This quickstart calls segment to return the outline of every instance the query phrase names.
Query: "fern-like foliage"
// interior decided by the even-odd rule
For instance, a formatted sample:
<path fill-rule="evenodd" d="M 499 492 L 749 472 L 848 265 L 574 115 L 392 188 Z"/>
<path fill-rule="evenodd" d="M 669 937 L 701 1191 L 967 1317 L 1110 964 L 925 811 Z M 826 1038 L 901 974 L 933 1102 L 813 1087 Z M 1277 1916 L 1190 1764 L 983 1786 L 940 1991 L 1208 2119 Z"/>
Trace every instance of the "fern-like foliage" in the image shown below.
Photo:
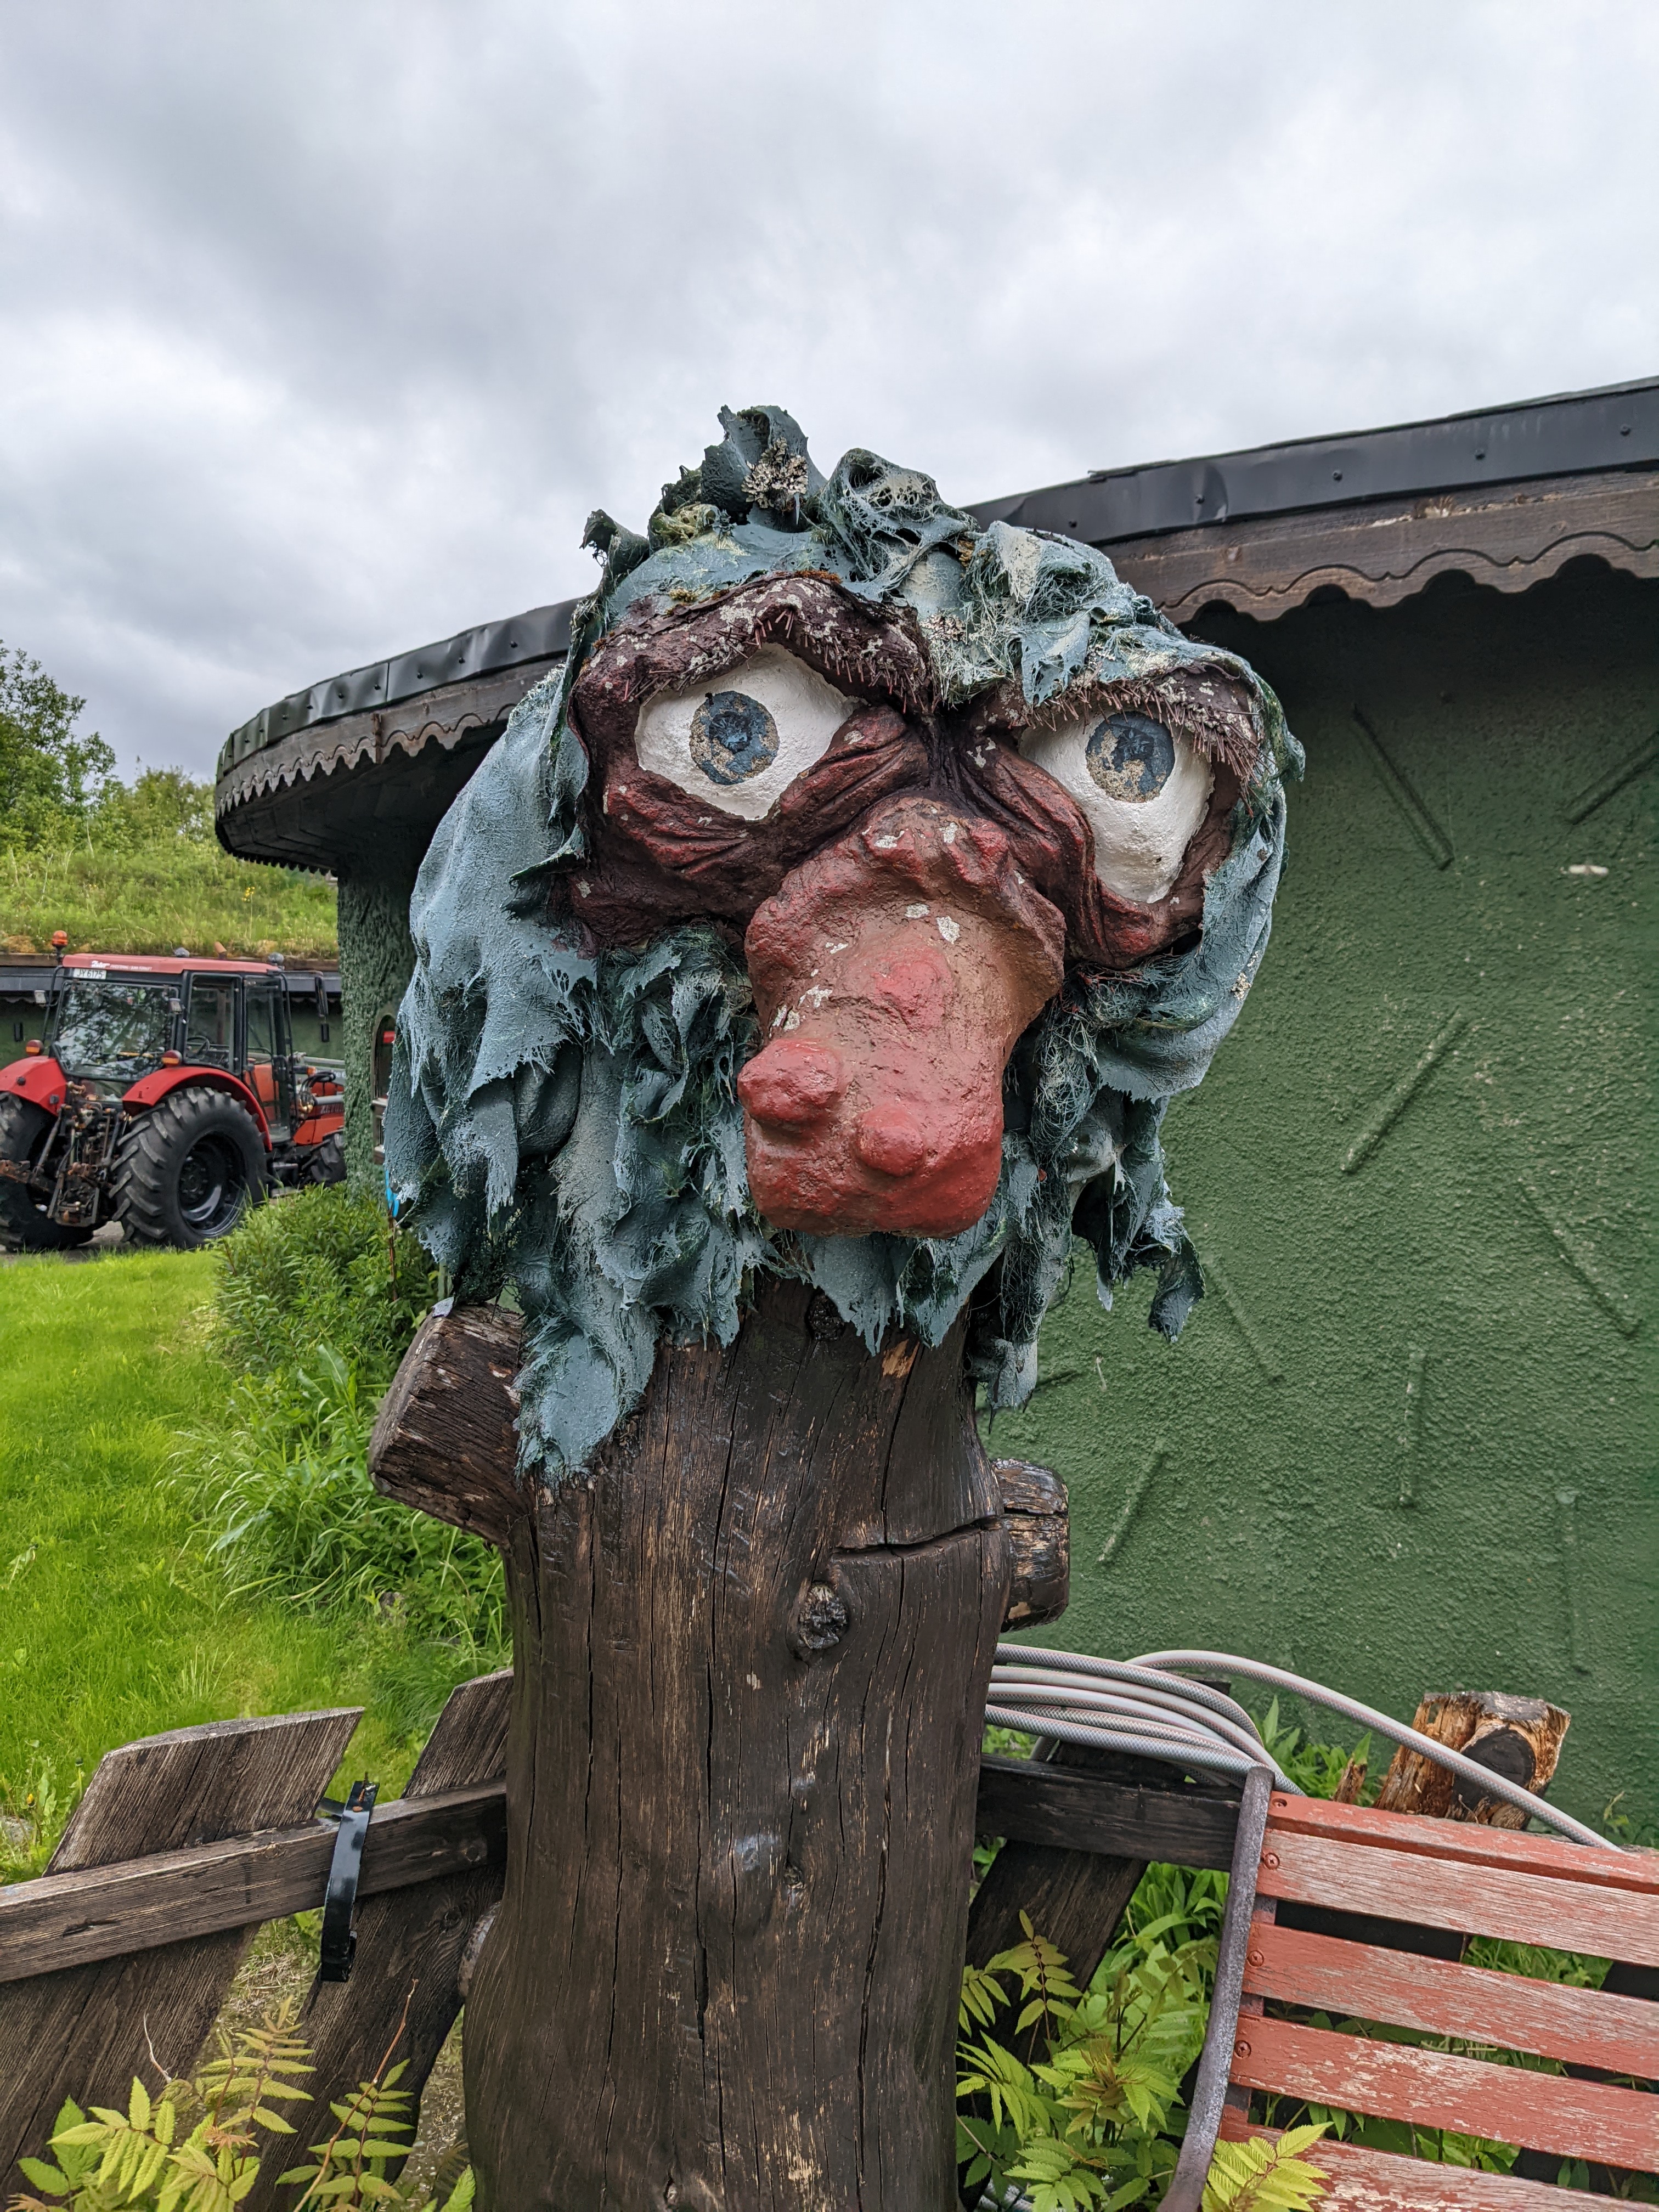
<path fill-rule="evenodd" d="M 1207 1937 L 1167 1942 L 1176 1917 L 1152 1921 L 1103 1962 L 1087 1992 L 1079 1989 L 1066 1957 L 1022 1915 L 1024 1942 L 964 1976 L 960 2008 L 957 2154 L 970 2185 L 988 2182 L 1000 2200 L 1012 2187 L 1027 2196 L 1036 2212 L 1113 2212 L 1155 2201 L 1179 2154 L 1178 2080 L 1201 2043 L 1204 1988 L 1215 1948 Z"/>
<path fill-rule="evenodd" d="M 292 2136 L 297 2130 L 278 2107 L 311 2100 L 301 2082 L 311 2071 L 311 2051 L 295 2029 L 295 2007 L 289 2000 L 253 2027 L 218 2033 L 216 2051 L 191 2081 L 169 2081 L 155 2098 L 135 2079 L 125 2111 L 95 2106 L 89 2115 L 71 2098 L 59 2110 L 50 2146 L 56 2160 L 23 2158 L 21 2170 L 40 2193 L 12 2197 L 8 2212 L 233 2212 L 254 2188 L 260 2169 L 259 2134 Z M 392 2205 L 402 2212 L 440 2212 L 435 2198 L 420 2205 L 386 2175 L 386 2166 L 408 2156 L 414 2124 L 411 2096 L 396 2086 L 406 2066 L 383 2064 L 377 2076 L 332 2109 L 339 2124 L 326 2142 L 312 2147 L 315 2161 L 280 2178 L 303 2189 L 292 2210 L 326 2205 L 331 2212 L 372 2205 Z M 469 2167 L 447 2195 L 441 2212 L 470 2212 L 474 2182 Z M 184 2120 L 199 2114 L 182 2134 Z"/>
<path fill-rule="evenodd" d="M 1323 2124 L 1290 2128 L 1274 2142 L 1258 2137 L 1242 2142 L 1218 2142 L 1203 2194 L 1201 2212 L 1308 2212 L 1328 2189 L 1328 2176 L 1300 2155 L 1325 2135 Z"/>

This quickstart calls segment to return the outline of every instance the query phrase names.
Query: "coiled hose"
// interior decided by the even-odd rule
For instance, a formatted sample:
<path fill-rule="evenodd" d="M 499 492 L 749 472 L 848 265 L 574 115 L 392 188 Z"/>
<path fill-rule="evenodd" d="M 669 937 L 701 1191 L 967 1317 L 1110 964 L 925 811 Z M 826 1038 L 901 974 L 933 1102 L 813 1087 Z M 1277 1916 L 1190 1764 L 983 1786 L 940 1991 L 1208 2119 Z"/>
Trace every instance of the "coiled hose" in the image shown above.
<path fill-rule="evenodd" d="M 1243 1776 L 1254 1765 L 1267 1765 L 1281 1789 L 1302 1795 L 1272 1758 L 1249 1713 L 1234 1699 L 1205 1684 L 1182 1679 L 1192 1672 L 1256 1681 L 1331 1711 L 1474 1783 L 1483 1796 L 1505 1802 L 1575 1842 L 1608 1849 L 1609 1840 L 1477 1762 L 1356 1700 L 1292 1673 L 1234 1655 L 1195 1650 L 1162 1650 L 1126 1662 L 1004 1642 L 997 1646 L 986 1709 L 987 1722 L 1068 1742 L 1160 1759 L 1189 1771 Z"/>

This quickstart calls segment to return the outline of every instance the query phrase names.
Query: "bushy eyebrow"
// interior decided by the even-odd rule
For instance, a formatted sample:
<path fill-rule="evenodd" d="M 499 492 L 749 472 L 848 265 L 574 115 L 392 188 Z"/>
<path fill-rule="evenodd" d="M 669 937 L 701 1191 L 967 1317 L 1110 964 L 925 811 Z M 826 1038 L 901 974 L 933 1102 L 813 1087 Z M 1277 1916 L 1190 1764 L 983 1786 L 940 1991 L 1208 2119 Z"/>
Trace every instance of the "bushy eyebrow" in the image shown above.
<path fill-rule="evenodd" d="M 680 690 L 725 673 L 767 645 L 789 651 L 839 689 L 862 698 L 889 701 L 905 713 L 932 711 L 934 687 L 925 647 L 908 611 L 876 611 L 851 598 L 830 579 L 810 572 L 782 578 L 767 577 L 738 587 L 711 604 L 634 611 L 592 652 L 572 689 L 582 724 L 596 736 L 620 734 L 645 701 L 665 690 Z"/>

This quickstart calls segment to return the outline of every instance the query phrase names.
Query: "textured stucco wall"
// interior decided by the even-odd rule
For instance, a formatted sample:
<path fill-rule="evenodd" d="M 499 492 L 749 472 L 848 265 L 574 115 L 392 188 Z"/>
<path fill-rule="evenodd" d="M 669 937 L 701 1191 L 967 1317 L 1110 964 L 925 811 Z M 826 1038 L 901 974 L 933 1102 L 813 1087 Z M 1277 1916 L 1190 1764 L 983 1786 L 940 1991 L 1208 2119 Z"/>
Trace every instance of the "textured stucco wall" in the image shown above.
<path fill-rule="evenodd" d="M 1051 1463 L 1070 1485 L 1074 1537 L 1072 1609 L 1043 1638 L 1121 1656 L 1176 1644 L 1218 1645 L 1294 1667 L 1408 1717 L 1419 1692 L 1459 1686 L 1548 1695 L 1573 1711 L 1557 1795 L 1590 1817 L 1620 1789 L 1644 1819 L 1659 1814 L 1659 1524 L 1655 1485 L 1653 736 L 1659 720 L 1659 586 L 1583 566 L 1516 599 L 1449 580 L 1395 611 L 1317 605 L 1267 626 L 1212 615 L 1212 634 L 1243 651 L 1277 684 L 1308 754 L 1272 948 L 1248 1006 L 1201 1091 L 1172 1108 L 1166 1130 L 1172 1178 L 1206 1266 L 1210 1291 L 1173 1349 L 1143 1327 L 1151 1279 L 1103 1314 L 1085 1261 L 1044 1328 L 1038 1394 L 1024 1413 L 995 1421 L 994 1448 Z M 1647 752 L 1650 763 L 1572 822 L 1598 785 Z M 1353 719 L 1357 704 L 1382 743 L 1392 775 Z"/>
<path fill-rule="evenodd" d="M 380 1190 L 383 1178 L 373 1158 L 374 1142 L 372 1107 L 373 1032 L 379 1014 L 398 1005 L 415 963 L 407 915 L 419 859 L 395 843 L 373 859 L 368 857 L 340 873 L 337 908 L 343 1009 L 331 1055 L 345 1066 L 345 1139 L 349 1177 L 354 1185 Z"/>

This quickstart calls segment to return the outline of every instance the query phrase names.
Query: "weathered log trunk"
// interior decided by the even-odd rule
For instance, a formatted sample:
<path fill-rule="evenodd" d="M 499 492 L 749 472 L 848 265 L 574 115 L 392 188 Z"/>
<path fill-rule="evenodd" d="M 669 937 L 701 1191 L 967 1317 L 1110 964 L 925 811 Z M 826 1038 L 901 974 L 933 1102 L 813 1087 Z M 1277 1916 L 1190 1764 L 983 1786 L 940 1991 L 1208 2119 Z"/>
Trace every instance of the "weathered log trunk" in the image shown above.
<path fill-rule="evenodd" d="M 1459 1692 L 1424 1695 L 1413 1722 L 1416 1729 L 1525 1788 L 1541 1793 L 1553 1775 L 1571 1716 L 1546 1700 L 1501 1694 Z M 1403 1747 L 1395 1752 L 1376 1801 L 1380 1808 L 1519 1830 L 1525 1826 L 1527 1814 L 1501 1800 L 1481 1796 L 1477 1786 Z"/>
<path fill-rule="evenodd" d="M 485 2204 L 499 2212 L 694 2208 L 705 2212 L 916 2212 L 950 2203 L 953 2181 L 951 2060 L 965 1929 L 982 1703 L 1010 1575 L 996 1486 L 974 1431 L 957 1331 L 934 1353 L 898 1340 L 873 1360 L 821 1298 L 767 1281 L 733 1348 L 663 1349 L 642 1407 L 580 1478 L 522 1496 L 507 1534 L 516 1670 L 508 1757 L 509 1856 L 504 1899 L 471 1983 L 465 2042 L 469 2137 Z"/>

